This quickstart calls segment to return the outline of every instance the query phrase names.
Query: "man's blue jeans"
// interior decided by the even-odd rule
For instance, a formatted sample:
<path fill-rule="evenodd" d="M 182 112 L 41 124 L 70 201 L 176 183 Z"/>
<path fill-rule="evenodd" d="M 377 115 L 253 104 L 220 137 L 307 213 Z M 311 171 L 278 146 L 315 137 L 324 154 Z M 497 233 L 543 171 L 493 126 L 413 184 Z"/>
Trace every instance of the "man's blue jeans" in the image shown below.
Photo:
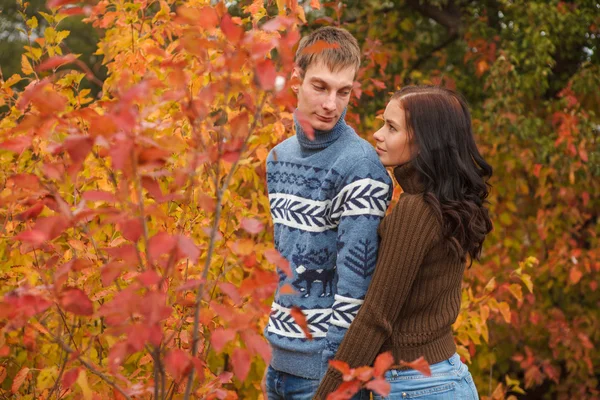
<path fill-rule="evenodd" d="M 266 386 L 268 400 L 311 400 L 318 389 L 320 381 L 316 379 L 308 379 L 275 370 L 269 366 L 267 371 Z M 369 395 L 367 391 L 362 391 L 354 396 L 352 400 L 365 400 L 369 399 Z"/>

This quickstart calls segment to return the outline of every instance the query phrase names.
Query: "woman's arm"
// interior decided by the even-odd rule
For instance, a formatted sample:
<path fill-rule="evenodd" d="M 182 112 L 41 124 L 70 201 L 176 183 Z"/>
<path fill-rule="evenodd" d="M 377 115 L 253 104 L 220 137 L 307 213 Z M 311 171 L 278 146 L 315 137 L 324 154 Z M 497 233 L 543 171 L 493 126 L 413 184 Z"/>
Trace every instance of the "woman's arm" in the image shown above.
<path fill-rule="evenodd" d="M 401 196 L 399 202 L 384 223 L 376 268 L 363 305 L 344 338 L 334 359 L 348 363 L 351 368 L 372 364 L 386 339 L 391 336 L 394 323 L 410 290 L 424 257 L 439 229 L 438 222 L 433 213 L 425 203 L 421 195 L 410 195 L 406 194 Z M 335 391 L 342 381 L 340 373 L 330 366 L 315 395 L 315 399 L 325 399 L 329 393 Z"/>

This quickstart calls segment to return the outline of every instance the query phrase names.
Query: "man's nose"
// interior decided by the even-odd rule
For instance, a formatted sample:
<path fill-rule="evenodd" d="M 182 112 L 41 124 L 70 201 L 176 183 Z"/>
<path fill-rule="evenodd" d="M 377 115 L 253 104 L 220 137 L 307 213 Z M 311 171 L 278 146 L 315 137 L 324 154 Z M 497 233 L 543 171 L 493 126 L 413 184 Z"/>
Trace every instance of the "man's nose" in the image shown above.
<path fill-rule="evenodd" d="M 323 103 L 322 107 L 326 110 L 329 111 L 335 111 L 336 109 L 336 101 L 335 103 L 336 96 L 335 92 L 331 93 L 330 93 Z"/>

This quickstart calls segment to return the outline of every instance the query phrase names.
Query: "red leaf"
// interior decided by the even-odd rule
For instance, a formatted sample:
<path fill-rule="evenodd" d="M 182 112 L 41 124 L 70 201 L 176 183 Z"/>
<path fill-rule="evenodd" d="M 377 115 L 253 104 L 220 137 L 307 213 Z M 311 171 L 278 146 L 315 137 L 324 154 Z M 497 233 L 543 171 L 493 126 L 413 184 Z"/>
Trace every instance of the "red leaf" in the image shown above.
<path fill-rule="evenodd" d="M 164 196 L 160 187 L 159 183 L 155 180 L 149 177 L 144 176 L 143 178 L 142 176 L 142 185 L 148 192 L 157 202 L 161 202 L 163 200 Z"/>
<path fill-rule="evenodd" d="M 400 365 L 414 369 L 420 372 L 424 375 L 429 377 L 431 374 L 430 366 L 424 357 L 419 357 L 419 358 L 411 362 L 400 361 Z"/>
<path fill-rule="evenodd" d="M 64 5 L 71 4 L 78 2 L 78 0 L 48 0 L 46 6 L 47 4 L 47 8 L 51 8 L 60 7 Z"/>
<path fill-rule="evenodd" d="M 271 350 L 270 346 L 263 336 L 258 334 L 251 330 L 246 330 L 241 333 L 244 342 L 246 346 L 251 352 L 255 354 L 259 354 L 267 364 L 270 362 L 271 356 Z"/>
<path fill-rule="evenodd" d="M 256 74 L 259 83 L 262 89 L 267 90 L 273 90 L 275 87 L 275 82 L 277 75 L 272 59 L 266 59 L 256 64 Z"/>
<path fill-rule="evenodd" d="M 152 270 L 148 270 L 138 275 L 137 278 L 143 285 L 147 287 L 158 284 L 161 280 L 162 279 L 160 275 L 156 272 Z"/>
<path fill-rule="evenodd" d="M 166 369 L 173 378 L 178 381 L 182 379 L 189 372 L 192 367 L 192 363 L 190 359 L 188 354 L 183 350 L 179 349 L 171 349 L 167 354 L 164 360 Z"/>
<path fill-rule="evenodd" d="M 167 254 L 171 252 L 177 244 L 176 238 L 170 235 L 165 232 L 160 232 L 155 235 L 149 239 L 148 244 L 150 257 L 153 259 L 157 259 L 163 254 Z"/>
<path fill-rule="evenodd" d="M 359 380 L 354 380 L 347 382 L 343 382 L 335 392 L 331 393 L 327 396 L 327 400 L 345 400 L 349 399 L 360 390 L 361 386 Z"/>
<path fill-rule="evenodd" d="M 27 377 L 29 373 L 30 369 L 27 367 L 23 367 L 15 376 L 13 382 L 12 381 L 11 391 L 13 394 L 17 393 L 19 389 Z"/>
<path fill-rule="evenodd" d="M 92 301 L 88 297 L 83 291 L 77 288 L 67 288 L 61 293 L 60 298 L 60 303 L 62 307 L 67 311 L 77 315 L 88 316 L 92 315 L 94 310 Z"/>
<path fill-rule="evenodd" d="M 94 139 L 89 136 L 79 135 L 81 136 L 71 136 L 66 139 L 63 146 L 68 153 L 74 163 L 78 164 L 83 162 L 93 147 Z"/>
<path fill-rule="evenodd" d="M 138 262 L 137 251 L 134 245 L 129 244 L 124 246 L 104 248 L 105 251 L 109 254 L 111 258 L 116 259 L 121 259 L 128 263 L 134 264 Z"/>
<path fill-rule="evenodd" d="M 64 373 L 64 374 L 61 381 L 61 385 L 63 389 L 67 389 L 71 387 L 78 377 L 79 376 L 80 368 L 74 368 Z"/>
<path fill-rule="evenodd" d="M 22 221 L 35 218 L 40 214 L 44 207 L 44 203 L 40 201 L 28 209 L 17 216 L 17 219 Z"/>
<path fill-rule="evenodd" d="M 288 261 L 275 249 L 266 250 L 263 254 L 267 260 L 285 273 L 289 277 L 293 275 Z"/>
<path fill-rule="evenodd" d="M 328 49 L 333 49 L 338 48 L 341 46 L 337 43 L 329 43 L 323 40 L 318 40 L 313 44 L 305 48 L 301 53 L 305 55 L 316 54 Z"/>
<path fill-rule="evenodd" d="M 38 246 L 45 242 L 48 238 L 44 232 L 38 230 L 32 229 L 34 230 L 28 230 L 20 233 L 13 239 L 32 244 L 34 246 Z"/>
<path fill-rule="evenodd" d="M 240 295 L 236 286 L 230 283 L 226 282 L 220 282 L 218 285 L 220 290 L 224 293 L 232 300 L 235 305 L 239 305 L 242 301 L 242 297 Z"/>
<path fill-rule="evenodd" d="M 244 36 L 244 32 L 243 28 L 235 24 L 229 14 L 225 14 L 221 20 L 221 24 L 220 27 L 222 31 L 229 41 L 235 44 L 239 43 L 243 36 Z"/>
<path fill-rule="evenodd" d="M 196 263 L 200 255 L 200 250 L 195 244 L 192 239 L 184 235 L 179 235 L 177 238 L 177 242 L 178 250 L 182 253 L 189 258 L 192 263 Z"/>
<path fill-rule="evenodd" d="M 386 352 L 377 356 L 374 365 L 374 376 L 378 377 L 382 377 L 387 370 L 394 364 L 394 359 L 391 352 Z"/>
<path fill-rule="evenodd" d="M 118 202 L 114 194 L 109 192 L 98 190 L 91 190 L 83 193 L 82 198 L 87 201 L 103 201 L 113 203 Z"/>
<path fill-rule="evenodd" d="M 258 220 L 253 218 L 243 218 L 241 222 L 241 227 L 248 232 L 252 234 L 257 234 L 263 231 L 264 229 L 264 224 Z"/>
<path fill-rule="evenodd" d="M 310 123 L 310 122 L 307 116 L 299 110 L 297 110 L 296 113 L 296 117 L 299 124 L 308 138 L 311 141 L 315 139 L 314 129 Z"/>
<path fill-rule="evenodd" d="M 128 347 L 129 347 L 127 343 L 122 341 L 115 344 L 111 347 L 108 356 L 108 363 L 111 371 L 114 373 L 118 370 L 118 368 L 125 360 L 129 354 Z"/>
<path fill-rule="evenodd" d="M 300 308 L 296 306 L 294 306 L 290 311 L 291 316 L 293 317 L 295 321 L 303 331 L 306 336 L 309 340 L 312 340 L 312 335 L 309 330 L 308 327 L 307 321 L 305 316 Z"/>
<path fill-rule="evenodd" d="M 57 215 L 48 217 L 38 218 L 34 227 L 34 229 L 45 233 L 48 240 L 52 240 L 62 234 L 64 230 L 68 228 L 70 224 L 66 218 L 61 215 Z"/>
<path fill-rule="evenodd" d="M 234 373 L 240 381 L 244 381 L 246 378 L 250 369 L 250 356 L 247 350 L 240 348 L 236 348 L 233 352 L 231 360 Z"/>
<path fill-rule="evenodd" d="M 108 286 L 113 283 L 118 276 L 122 273 L 126 266 L 121 262 L 117 262 L 113 261 L 114 262 L 110 262 L 103 267 L 100 272 L 101 276 L 101 279 L 103 286 Z"/>
<path fill-rule="evenodd" d="M 350 375 L 350 369 L 349 365 L 345 362 L 338 360 L 330 360 L 329 363 L 330 366 L 339 371 L 344 375 Z"/>
<path fill-rule="evenodd" d="M 137 242 L 141 236 L 143 232 L 143 227 L 141 222 L 139 218 L 131 218 L 120 224 L 121 232 L 122 236 L 126 239 L 133 242 Z"/>
<path fill-rule="evenodd" d="M 37 66 L 36 70 L 39 72 L 44 71 L 49 69 L 53 69 L 72 62 L 78 58 L 73 54 L 68 54 L 64 56 L 54 56 L 47 59 Z"/>
<path fill-rule="evenodd" d="M 389 395 L 391 388 L 389 382 L 382 378 L 377 378 L 371 381 L 370 381 L 366 384 L 366 388 L 375 392 L 381 396 L 385 397 Z"/>
<path fill-rule="evenodd" d="M 30 146 L 32 142 L 32 138 L 27 136 L 22 136 L 15 138 L 6 140 L 0 143 L 0 149 L 3 149 L 15 152 L 16 153 L 20 153 Z"/>
<path fill-rule="evenodd" d="M 237 334 L 235 330 L 231 329 L 218 328 L 213 330 L 211 334 L 211 343 L 214 348 L 218 353 L 222 352 L 222 351 L 226 344 L 235 339 L 236 334 Z"/>

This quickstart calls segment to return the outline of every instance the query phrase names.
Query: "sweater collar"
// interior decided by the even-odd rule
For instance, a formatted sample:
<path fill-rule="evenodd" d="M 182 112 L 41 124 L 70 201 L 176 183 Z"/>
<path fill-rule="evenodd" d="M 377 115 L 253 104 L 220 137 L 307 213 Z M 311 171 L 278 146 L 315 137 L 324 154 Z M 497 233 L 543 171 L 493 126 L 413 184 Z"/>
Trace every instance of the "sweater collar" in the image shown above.
<path fill-rule="evenodd" d="M 348 126 L 345 122 L 346 109 L 345 108 L 339 119 L 334 127 L 328 131 L 314 130 L 314 140 L 310 140 L 302 128 L 298 121 L 296 111 L 294 114 L 294 120 L 297 139 L 302 148 L 313 150 L 322 149 L 326 148 L 337 140 L 341 136 Z"/>
<path fill-rule="evenodd" d="M 394 168 L 393 172 L 396 179 L 398 183 L 401 187 L 405 193 L 412 194 L 418 194 L 424 192 L 424 186 L 420 178 L 420 176 L 412 161 L 406 163 L 398 166 Z"/>

